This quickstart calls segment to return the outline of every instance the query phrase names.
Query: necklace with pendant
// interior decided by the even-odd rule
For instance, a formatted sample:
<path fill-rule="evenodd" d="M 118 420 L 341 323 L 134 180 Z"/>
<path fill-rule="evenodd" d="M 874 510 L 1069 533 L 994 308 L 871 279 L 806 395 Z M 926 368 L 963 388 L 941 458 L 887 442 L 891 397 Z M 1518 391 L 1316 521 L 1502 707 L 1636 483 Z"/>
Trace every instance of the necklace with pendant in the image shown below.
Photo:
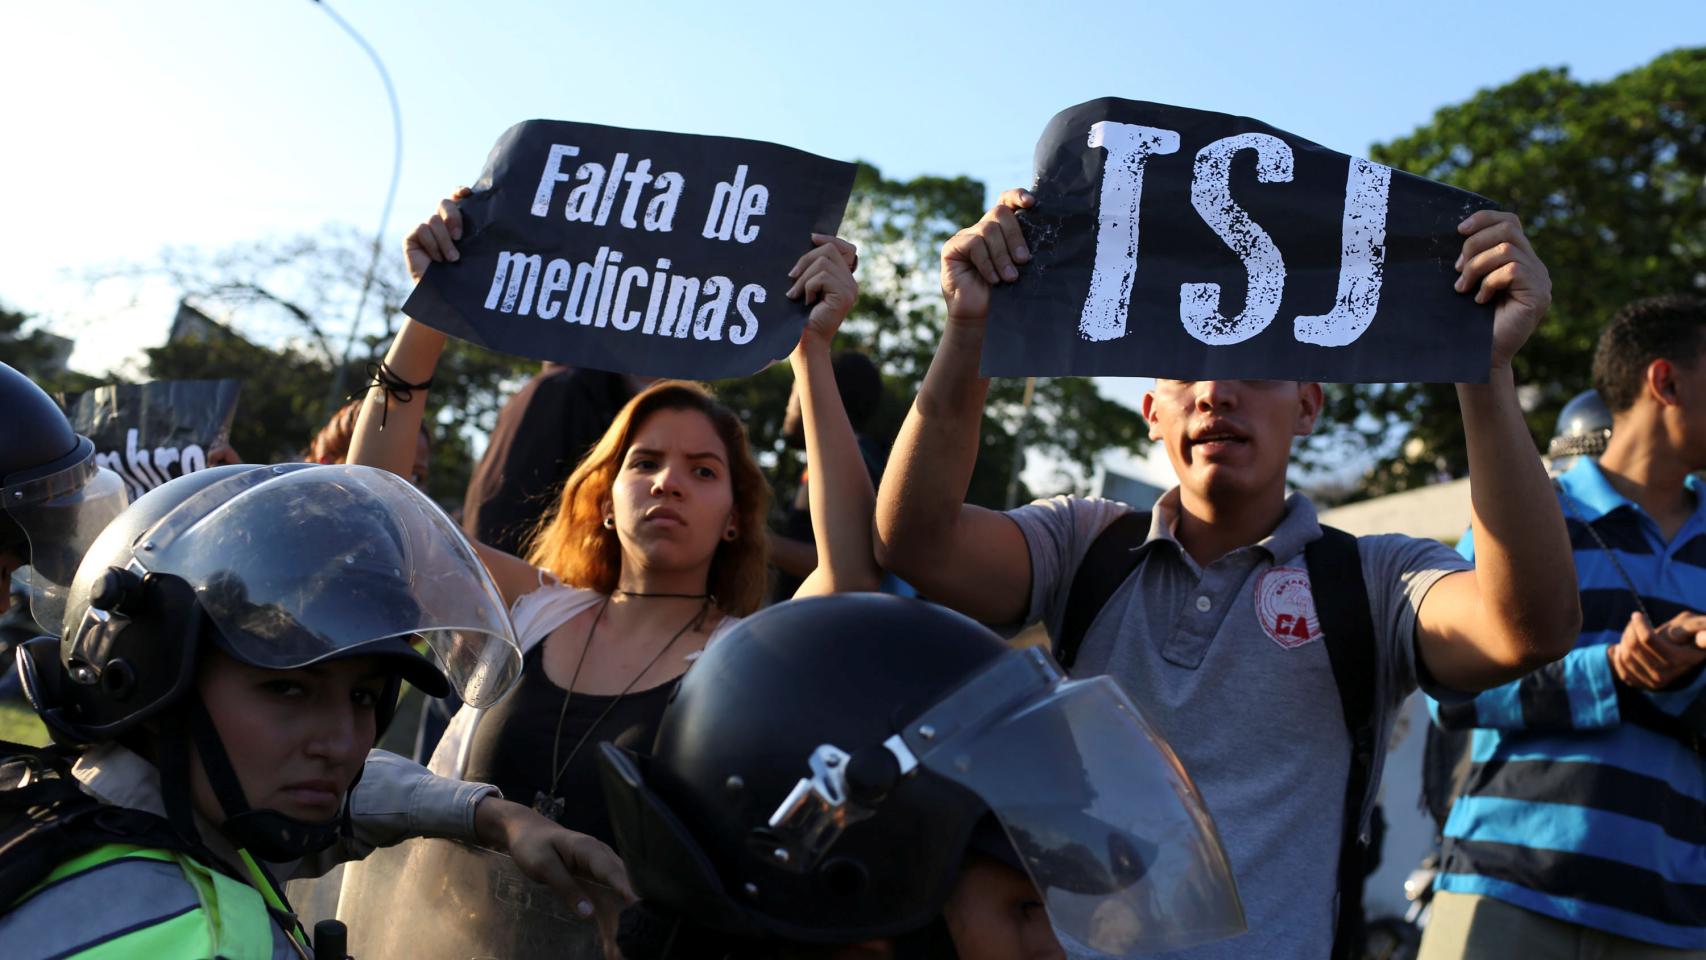
<path fill-rule="evenodd" d="M 548 790 L 537 791 L 531 808 L 558 823 L 567 802 L 556 793 L 561 778 L 590 737 L 622 700 L 676 642 L 701 620 L 714 602 L 714 598 L 707 594 L 699 597 L 703 601 L 695 613 L 651 658 L 599 715 L 575 743 L 567 757 L 559 763 L 559 751 L 563 726 L 576 682 L 591 648 L 599 625 L 613 597 L 606 596 L 598 609 L 564 695 L 553 740 L 552 767 L 554 772 Z"/>

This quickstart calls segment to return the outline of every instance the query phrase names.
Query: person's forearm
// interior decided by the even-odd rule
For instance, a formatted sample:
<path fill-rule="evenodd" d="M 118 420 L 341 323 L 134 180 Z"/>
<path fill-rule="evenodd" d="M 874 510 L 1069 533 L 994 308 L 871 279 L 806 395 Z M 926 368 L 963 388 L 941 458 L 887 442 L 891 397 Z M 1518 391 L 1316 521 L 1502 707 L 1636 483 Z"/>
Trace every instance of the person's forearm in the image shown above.
<path fill-rule="evenodd" d="M 378 467 L 408 478 L 414 465 L 426 403 L 426 390 L 415 390 L 407 401 L 402 401 L 375 387 L 370 387 L 366 392 L 352 435 L 347 457 L 349 463 Z M 431 379 L 447 338 L 445 334 L 406 318 L 386 355 L 385 364 L 393 375 L 410 383 L 421 383 Z"/>
<path fill-rule="evenodd" d="M 526 808 L 505 799 L 501 795 L 494 793 L 481 797 L 476 803 L 473 819 L 474 839 L 481 845 L 494 850 L 507 850 L 511 828 L 516 818 L 525 812 Z"/>
<path fill-rule="evenodd" d="M 1461 384 L 1457 388 L 1464 424 L 1470 476 L 1477 579 L 1481 604 L 1505 649 L 1488 652 L 1505 662 L 1532 666 L 1561 657 L 1574 646 L 1582 622 L 1571 546 L 1559 505 L 1521 413 L 1511 369 L 1495 366 L 1485 385 Z"/>
<path fill-rule="evenodd" d="M 837 389 L 828 344 L 808 336 L 790 357 L 801 400 L 808 464 L 808 496 L 820 580 L 827 577 L 827 588 L 836 592 L 875 590 L 881 579 L 869 535 L 874 507 L 875 494 L 858 443 Z"/>
<path fill-rule="evenodd" d="M 990 380 L 979 375 L 984 333 L 983 328 L 966 328 L 949 323 L 894 445 L 886 467 L 877 504 L 875 531 L 878 562 L 905 577 L 930 564 L 929 548 L 933 544 L 945 544 L 960 515 L 979 452 L 981 423 Z"/>
<path fill-rule="evenodd" d="M 1598 644 L 1576 648 L 1561 659 L 1545 665 L 1519 680 L 1488 689 L 1469 701 L 1442 703 L 1429 698 L 1428 704 L 1435 723 L 1444 730 L 1461 730 L 1481 728 L 1546 733 L 1567 733 L 1610 728 L 1620 723 L 1617 690 L 1607 655 L 1611 645 Z"/>

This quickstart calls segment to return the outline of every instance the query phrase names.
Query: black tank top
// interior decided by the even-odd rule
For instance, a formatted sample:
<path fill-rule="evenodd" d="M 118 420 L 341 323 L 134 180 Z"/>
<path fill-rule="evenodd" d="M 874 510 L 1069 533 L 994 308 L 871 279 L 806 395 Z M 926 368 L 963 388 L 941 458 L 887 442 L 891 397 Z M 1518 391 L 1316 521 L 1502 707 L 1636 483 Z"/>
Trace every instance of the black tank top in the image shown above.
<path fill-rule="evenodd" d="M 651 751 L 663 712 L 680 679 L 629 693 L 599 722 L 616 697 L 574 692 L 563 714 L 565 691 L 547 677 L 542 663 L 543 641 L 532 648 L 524 658 L 521 682 L 510 695 L 486 711 L 475 730 L 463 779 L 495 785 L 510 800 L 532 807 L 540 791 L 564 799 L 559 824 L 613 845 L 615 841 L 599 783 L 598 744 L 606 741 L 644 753 Z M 563 716 L 557 764 L 569 763 L 552 790 L 552 754 L 559 716 Z M 574 746 L 596 724 L 586 741 L 569 761 Z"/>

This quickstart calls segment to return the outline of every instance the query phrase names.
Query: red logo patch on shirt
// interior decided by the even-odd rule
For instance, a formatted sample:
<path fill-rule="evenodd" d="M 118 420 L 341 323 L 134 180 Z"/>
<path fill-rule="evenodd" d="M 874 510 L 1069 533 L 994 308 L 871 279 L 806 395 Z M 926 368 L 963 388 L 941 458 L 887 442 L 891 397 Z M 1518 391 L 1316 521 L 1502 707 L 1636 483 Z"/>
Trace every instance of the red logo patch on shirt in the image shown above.
<path fill-rule="evenodd" d="M 1269 637 L 1285 649 L 1293 649 L 1320 638 L 1321 633 L 1307 570 L 1295 567 L 1275 567 L 1261 574 L 1255 592 L 1256 618 Z"/>

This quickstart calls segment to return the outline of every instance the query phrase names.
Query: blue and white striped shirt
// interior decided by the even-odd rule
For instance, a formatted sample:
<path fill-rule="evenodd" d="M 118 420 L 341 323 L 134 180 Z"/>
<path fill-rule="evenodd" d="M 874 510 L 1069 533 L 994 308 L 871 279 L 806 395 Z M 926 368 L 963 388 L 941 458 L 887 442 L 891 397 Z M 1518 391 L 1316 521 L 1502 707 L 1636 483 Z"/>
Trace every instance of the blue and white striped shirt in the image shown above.
<path fill-rule="evenodd" d="M 1560 478 L 1580 588 L 1584 627 L 1573 652 L 1525 677 L 1458 704 L 1429 701 L 1434 720 L 1445 729 L 1473 729 L 1469 775 L 1446 823 L 1443 863 L 1436 890 L 1485 895 L 1541 914 L 1641 941 L 1678 948 L 1706 949 L 1706 761 L 1687 741 L 1706 735 L 1706 671 L 1684 679 L 1679 689 L 1652 693 L 1616 683 L 1607 655 L 1638 607 L 1622 575 L 1587 527 L 1590 522 L 1635 586 L 1657 627 L 1681 611 L 1706 609 L 1706 497 L 1695 478 L 1688 481 L 1699 506 L 1668 544 L 1649 515 L 1615 491 L 1592 460 L 1585 458 Z M 1473 546 L 1467 537 L 1459 549 L 1473 559 Z"/>

